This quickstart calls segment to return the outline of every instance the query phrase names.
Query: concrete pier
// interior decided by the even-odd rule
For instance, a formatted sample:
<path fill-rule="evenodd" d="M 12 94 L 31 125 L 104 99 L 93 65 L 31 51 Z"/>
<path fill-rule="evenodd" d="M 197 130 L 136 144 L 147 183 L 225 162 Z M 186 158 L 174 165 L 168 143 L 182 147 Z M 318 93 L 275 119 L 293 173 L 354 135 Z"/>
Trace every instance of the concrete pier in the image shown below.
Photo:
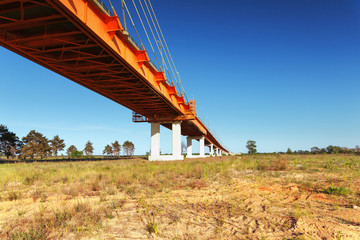
<path fill-rule="evenodd" d="M 148 160 L 153 161 L 163 161 L 178 160 L 182 160 L 185 158 L 184 157 L 181 153 L 181 122 L 173 122 L 172 125 L 172 155 L 161 155 L 160 152 L 160 123 L 156 122 L 152 122 L 151 125 L 151 152 L 149 158 L 148 156 Z"/>

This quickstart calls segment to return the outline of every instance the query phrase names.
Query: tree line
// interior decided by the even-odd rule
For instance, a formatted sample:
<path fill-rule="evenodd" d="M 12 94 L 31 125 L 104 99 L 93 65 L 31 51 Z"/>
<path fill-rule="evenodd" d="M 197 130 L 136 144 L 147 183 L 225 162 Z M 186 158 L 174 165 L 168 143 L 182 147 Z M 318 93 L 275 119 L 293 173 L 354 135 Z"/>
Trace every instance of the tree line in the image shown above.
<path fill-rule="evenodd" d="M 302 150 L 292 151 L 289 147 L 286 153 L 289 154 L 360 154 L 360 146 L 358 145 L 357 145 L 353 148 L 351 148 L 343 147 L 330 145 L 325 148 L 313 147 L 309 150 Z"/>
<path fill-rule="evenodd" d="M 0 124 L 0 155 L 4 156 L 8 159 L 18 157 L 22 159 L 30 159 L 39 158 L 41 159 L 51 157 L 57 157 L 59 152 L 64 150 L 66 146 L 63 139 L 62 139 L 57 135 L 50 140 L 42 134 L 34 130 L 32 130 L 20 140 L 18 136 L 13 132 L 9 131 L 6 125 Z M 119 157 L 122 149 L 124 154 L 129 157 L 134 155 L 135 145 L 130 141 L 125 141 L 122 145 L 117 141 L 112 143 L 105 146 L 103 153 L 109 156 Z M 83 150 L 79 150 L 73 145 L 69 146 L 66 151 L 69 158 L 80 158 L 85 156 L 88 157 L 92 156 L 94 151 L 93 143 L 88 140 Z"/>
<path fill-rule="evenodd" d="M 292 151 L 289 147 L 286 152 L 276 152 L 279 154 L 305 154 L 355 154 L 359 154 L 360 156 L 360 146 L 358 145 L 357 145 L 353 148 L 342 147 L 338 146 L 329 145 L 327 148 L 312 147 L 310 151 L 308 150 L 302 150 Z M 248 150 L 248 154 L 253 154 L 257 153 L 257 149 L 256 141 L 252 140 L 248 140 L 246 146 Z"/>

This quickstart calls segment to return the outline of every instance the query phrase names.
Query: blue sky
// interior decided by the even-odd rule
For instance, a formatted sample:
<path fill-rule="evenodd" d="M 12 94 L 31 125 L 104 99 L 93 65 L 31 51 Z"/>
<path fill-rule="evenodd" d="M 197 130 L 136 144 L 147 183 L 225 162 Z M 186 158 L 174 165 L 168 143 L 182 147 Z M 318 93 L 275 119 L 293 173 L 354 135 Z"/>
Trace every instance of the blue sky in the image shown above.
<path fill-rule="evenodd" d="M 233 152 L 245 152 L 246 140 L 256 140 L 259 152 L 285 151 L 289 147 L 293 150 L 310 148 L 314 146 L 325 147 L 330 144 L 351 147 L 360 144 L 360 93 L 360 3 L 355 0 L 217 0 L 177 1 L 152 0 L 153 5 L 182 80 L 187 96 L 196 100 L 198 114 L 226 147 Z M 132 123 L 131 111 L 5 49 L 0 47 L 0 87 L 0 121 L 22 138 L 33 128 L 51 139 L 56 134 L 65 139 L 67 146 L 73 144 L 82 150 L 87 140 L 93 141 L 96 154 L 101 154 L 105 145 L 116 140 L 122 141 L 129 140 L 134 142 L 137 154 L 143 154 L 150 149 L 150 125 L 146 123 Z M 161 128 L 161 152 L 171 152 L 171 131 Z M 118 0 L 114 4 L 119 14 L 120 10 Z"/>

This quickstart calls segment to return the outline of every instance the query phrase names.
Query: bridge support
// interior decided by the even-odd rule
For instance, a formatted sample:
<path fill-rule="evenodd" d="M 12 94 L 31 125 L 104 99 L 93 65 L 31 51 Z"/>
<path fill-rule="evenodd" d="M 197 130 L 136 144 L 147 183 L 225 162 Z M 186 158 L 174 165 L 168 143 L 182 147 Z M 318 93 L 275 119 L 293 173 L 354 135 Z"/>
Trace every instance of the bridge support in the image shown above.
<path fill-rule="evenodd" d="M 187 139 L 187 158 L 201 158 L 206 157 L 205 154 L 205 138 L 204 136 L 198 137 L 194 137 L 188 136 Z M 192 140 L 194 139 L 199 140 L 200 149 L 199 150 L 199 155 L 193 155 L 192 152 Z"/>
<path fill-rule="evenodd" d="M 151 152 L 149 157 L 148 160 L 153 161 L 159 161 L 178 160 L 182 160 L 185 158 L 184 157 L 181 153 L 181 122 L 176 122 L 172 123 L 172 155 L 160 155 L 160 123 L 155 122 L 151 122 Z"/>
<path fill-rule="evenodd" d="M 149 160 L 158 159 L 160 156 L 160 123 L 153 123 L 155 122 L 151 123 L 151 155 L 149 156 Z"/>
<path fill-rule="evenodd" d="M 193 157 L 192 152 L 192 137 L 189 137 L 188 135 L 187 140 L 187 153 L 186 157 L 188 158 L 192 158 Z"/>
<path fill-rule="evenodd" d="M 210 147 L 210 156 L 214 156 L 214 151 L 213 144 L 210 144 L 209 149 Z"/>
<path fill-rule="evenodd" d="M 184 158 L 182 154 L 181 153 L 181 122 L 176 122 L 172 123 L 172 155 L 173 159 L 171 160 L 183 160 Z"/>
<path fill-rule="evenodd" d="M 205 138 L 203 135 L 199 140 L 200 145 L 200 149 L 199 154 L 200 152 L 200 157 L 205 157 Z"/>

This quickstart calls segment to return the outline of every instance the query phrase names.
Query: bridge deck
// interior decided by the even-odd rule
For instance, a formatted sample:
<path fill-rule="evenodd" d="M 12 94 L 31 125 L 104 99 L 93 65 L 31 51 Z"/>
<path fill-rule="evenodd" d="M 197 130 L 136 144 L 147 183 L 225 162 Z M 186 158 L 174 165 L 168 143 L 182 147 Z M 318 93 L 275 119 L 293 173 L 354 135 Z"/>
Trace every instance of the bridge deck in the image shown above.
<path fill-rule="evenodd" d="M 0 0 L 0 45 L 29 59 L 134 111 L 150 119 L 156 119 L 164 116 L 170 120 L 182 120 L 182 134 L 193 136 L 205 135 L 207 143 L 212 143 L 216 146 L 226 151 L 206 128 L 204 124 L 197 118 L 190 105 L 184 101 L 183 97 L 178 94 L 175 87 L 167 82 L 163 73 L 155 68 L 150 62 L 145 52 L 133 43 L 129 37 L 122 33 L 122 27 L 117 17 L 111 16 L 97 6 L 97 2 L 90 0 Z M 163 123 L 165 127 L 171 128 L 169 124 Z"/>

